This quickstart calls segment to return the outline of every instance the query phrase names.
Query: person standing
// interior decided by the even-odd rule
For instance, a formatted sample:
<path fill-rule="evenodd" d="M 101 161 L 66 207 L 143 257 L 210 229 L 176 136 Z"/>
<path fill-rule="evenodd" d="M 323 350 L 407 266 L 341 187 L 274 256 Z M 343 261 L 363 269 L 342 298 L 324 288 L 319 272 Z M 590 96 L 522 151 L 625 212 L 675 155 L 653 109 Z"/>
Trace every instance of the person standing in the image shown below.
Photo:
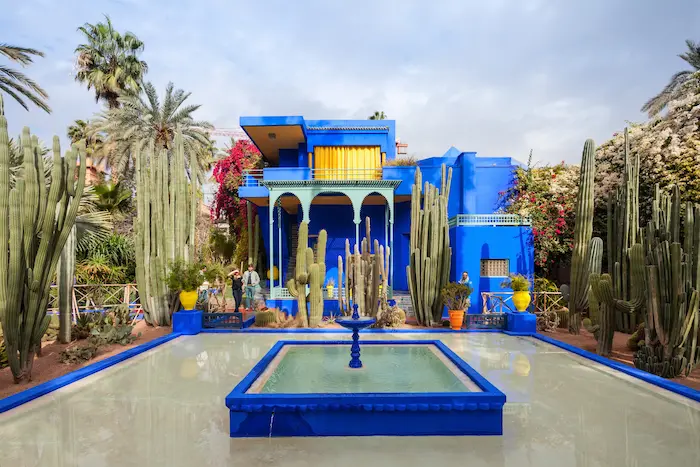
<path fill-rule="evenodd" d="M 251 312 L 256 290 L 259 285 L 260 279 L 258 273 L 254 269 L 253 264 L 249 264 L 248 269 L 243 275 L 242 281 L 245 288 L 246 306 L 247 310 Z"/>
<path fill-rule="evenodd" d="M 243 280 L 242 280 L 239 269 L 234 269 L 228 276 L 233 276 L 232 281 L 232 294 L 234 299 L 235 305 L 235 311 L 238 312 L 242 303 Z"/>
<path fill-rule="evenodd" d="M 462 285 L 466 285 L 472 288 L 473 288 L 472 283 L 467 272 L 465 271 L 463 271 L 461 279 L 457 282 Z"/>

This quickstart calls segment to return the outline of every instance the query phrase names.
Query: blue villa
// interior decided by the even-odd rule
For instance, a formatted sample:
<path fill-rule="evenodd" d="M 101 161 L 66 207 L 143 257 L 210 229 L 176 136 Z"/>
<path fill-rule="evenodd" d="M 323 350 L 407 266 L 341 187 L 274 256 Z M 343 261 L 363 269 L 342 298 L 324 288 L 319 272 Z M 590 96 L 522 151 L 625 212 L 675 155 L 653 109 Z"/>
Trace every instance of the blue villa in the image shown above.
<path fill-rule="evenodd" d="M 307 120 L 299 116 L 280 117 L 241 117 L 240 125 L 262 154 L 266 168 L 246 173 L 238 195 L 257 206 L 268 264 L 264 270 L 280 272 L 278 277 L 271 276 L 269 305 L 296 313 L 296 302 L 284 286 L 294 270 L 298 223 L 309 221 L 310 244 L 322 228 L 328 232 L 326 282 L 332 278 L 337 281 L 337 256 L 344 256 L 345 239 L 354 241 L 360 237 L 361 224 L 366 217 L 370 217 L 373 234 L 392 249 L 388 281 L 395 296 L 407 295 L 406 269 L 409 259 L 410 201 L 416 167 L 391 165 L 390 161 L 396 158 L 397 147 L 394 120 Z M 468 271 L 475 290 L 471 298 L 470 314 L 482 311 L 481 293 L 501 291 L 500 283 L 510 273 L 532 275 L 535 269 L 529 222 L 517 216 L 497 213 L 499 193 L 511 185 L 514 169 L 520 164 L 508 157 L 477 157 L 475 152 L 462 152 L 452 147 L 444 155 L 417 161 L 424 180 L 440 187 L 442 163 L 453 169 L 448 211 L 452 254 L 451 280 L 457 281 L 463 271 Z M 325 310 L 337 309 L 337 301 L 328 299 Z"/>

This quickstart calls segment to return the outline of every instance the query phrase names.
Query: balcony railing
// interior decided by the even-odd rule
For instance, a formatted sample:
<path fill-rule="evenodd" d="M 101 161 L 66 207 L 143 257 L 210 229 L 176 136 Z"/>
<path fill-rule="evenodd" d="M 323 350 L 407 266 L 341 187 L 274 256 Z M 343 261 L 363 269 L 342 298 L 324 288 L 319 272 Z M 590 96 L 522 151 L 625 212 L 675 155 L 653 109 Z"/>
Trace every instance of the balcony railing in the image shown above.
<path fill-rule="evenodd" d="M 278 168 L 254 169 L 243 171 L 241 185 L 243 187 L 255 187 L 262 186 L 262 182 L 274 180 L 279 181 L 322 180 L 382 180 L 382 168 L 373 168 L 369 169 L 357 168 L 312 169 L 301 167 L 280 167 Z"/>
<path fill-rule="evenodd" d="M 458 226 L 527 226 L 531 225 L 531 221 L 529 217 L 512 214 L 458 214 L 458 215 L 450 219 L 448 223 L 449 227 Z"/>

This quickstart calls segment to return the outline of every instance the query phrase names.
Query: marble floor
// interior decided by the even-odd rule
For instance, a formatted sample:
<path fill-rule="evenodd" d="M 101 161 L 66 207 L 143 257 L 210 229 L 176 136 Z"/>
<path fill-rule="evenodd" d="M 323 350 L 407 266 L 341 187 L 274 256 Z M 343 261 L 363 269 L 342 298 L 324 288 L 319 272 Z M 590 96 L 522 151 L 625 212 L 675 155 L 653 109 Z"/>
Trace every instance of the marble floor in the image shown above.
<path fill-rule="evenodd" d="M 626 376 L 532 338 L 522 338 L 493 333 L 451 334 L 374 334 L 371 339 L 440 339 L 507 395 L 503 437 L 410 437 L 229 439 L 228 414 L 223 398 L 278 339 L 312 340 L 339 339 L 339 334 L 204 334 L 181 337 L 137 357 L 0 415 L 0 467 L 77 466 L 93 467 L 168 466 L 349 466 L 462 466 L 617 467 L 700 466 L 700 404 Z"/>

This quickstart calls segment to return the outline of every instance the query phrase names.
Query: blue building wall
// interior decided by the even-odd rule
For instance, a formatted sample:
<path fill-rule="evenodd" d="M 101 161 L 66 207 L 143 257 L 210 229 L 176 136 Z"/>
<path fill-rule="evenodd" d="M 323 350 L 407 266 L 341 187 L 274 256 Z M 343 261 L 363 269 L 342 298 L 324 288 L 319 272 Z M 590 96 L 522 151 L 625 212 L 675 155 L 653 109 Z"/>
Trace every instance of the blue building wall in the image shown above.
<path fill-rule="evenodd" d="M 305 120 L 301 117 L 241 118 L 241 124 L 290 124 L 303 125 L 304 141 L 295 148 L 279 149 L 279 168 L 267 168 L 264 173 L 265 179 L 290 180 L 304 180 L 312 178 L 307 155 L 317 146 L 380 146 L 389 161 L 396 156 L 394 121 L 340 120 Z M 443 155 L 418 161 L 423 180 L 440 187 L 442 163 L 453 169 L 448 207 L 448 214 L 451 219 L 459 214 L 491 214 L 498 210 L 500 194 L 512 184 L 514 169 L 522 164 L 508 157 L 477 157 L 476 152 L 464 152 L 452 147 Z M 468 271 L 475 287 L 470 312 L 480 311 L 480 293 L 487 291 L 498 291 L 503 278 L 479 278 L 481 259 L 509 259 L 510 273 L 533 274 L 534 268 L 530 227 L 458 226 L 450 230 L 451 245 L 453 249 L 451 280 L 457 280 L 463 270 Z M 384 167 L 383 179 L 401 181 L 395 192 L 394 223 L 393 274 L 395 290 L 407 290 L 405 269 L 409 262 L 410 202 L 405 199 L 410 194 L 417 167 L 397 167 Z M 345 255 L 345 239 L 355 240 L 355 229 L 351 205 L 312 205 L 310 216 L 310 234 L 314 235 L 324 227 L 329 236 L 326 257 L 327 272 L 324 284 L 330 277 L 337 281 L 337 257 Z M 288 279 L 285 275 L 292 247 L 289 243 L 289 227 L 301 221 L 301 211 L 296 215 L 282 214 L 282 285 Z M 362 219 L 370 215 L 373 237 L 385 244 L 384 225 L 384 206 L 363 206 L 361 212 Z M 259 186 L 246 186 L 239 191 L 242 197 L 267 197 L 267 189 Z M 268 208 L 262 206 L 259 210 L 265 249 L 269 243 Z M 275 222 L 273 259 L 275 267 L 279 265 L 277 227 Z M 270 261 L 260 269 L 263 277 Z M 374 130 L 365 127 L 388 127 Z M 361 237 L 365 234 L 362 226 Z"/>
<path fill-rule="evenodd" d="M 481 259 L 507 259 L 509 263 L 509 272 L 530 276 L 534 274 L 534 258 L 532 246 L 532 231 L 530 227 L 503 226 L 458 226 L 450 229 L 450 242 L 453 249 L 452 262 L 450 276 L 452 280 L 457 281 L 463 271 L 468 272 L 474 288 L 471 298 L 470 313 L 479 313 L 481 305 L 481 292 L 501 291 L 501 284 L 506 277 L 480 277 Z"/>

